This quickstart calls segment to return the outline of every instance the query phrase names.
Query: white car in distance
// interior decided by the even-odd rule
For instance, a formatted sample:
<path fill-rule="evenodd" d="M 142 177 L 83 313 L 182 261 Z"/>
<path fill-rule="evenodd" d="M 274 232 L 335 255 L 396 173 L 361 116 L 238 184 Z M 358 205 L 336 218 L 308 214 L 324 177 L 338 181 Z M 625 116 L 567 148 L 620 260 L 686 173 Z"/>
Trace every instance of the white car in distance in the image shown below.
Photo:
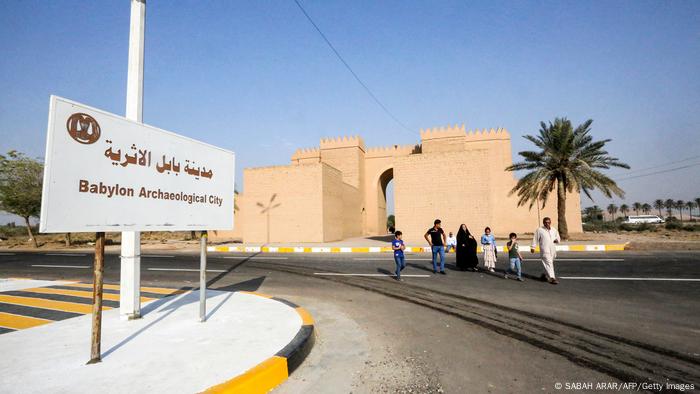
<path fill-rule="evenodd" d="M 647 223 L 656 224 L 663 223 L 666 221 L 660 217 L 656 215 L 639 215 L 635 216 L 627 216 L 623 222 L 623 223 L 628 224 L 636 224 Z"/>

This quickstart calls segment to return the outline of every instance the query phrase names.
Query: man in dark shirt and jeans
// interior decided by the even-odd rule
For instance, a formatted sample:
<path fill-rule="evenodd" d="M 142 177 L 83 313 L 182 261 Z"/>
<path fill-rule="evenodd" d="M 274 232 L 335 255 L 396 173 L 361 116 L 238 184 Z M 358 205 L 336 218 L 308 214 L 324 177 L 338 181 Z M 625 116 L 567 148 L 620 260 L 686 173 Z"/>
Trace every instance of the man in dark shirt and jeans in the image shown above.
<path fill-rule="evenodd" d="M 427 231 L 424 237 L 431 247 L 432 255 L 433 272 L 437 274 L 437 264 L 436 260 L 438 255 L 440 256 L 440 273 L 444 275 L 446 274 L 444 270 L 445 254 L 446 237 L 441 225 L 441 221 L 437 218 L 434 222 L 434 226 Z"/>

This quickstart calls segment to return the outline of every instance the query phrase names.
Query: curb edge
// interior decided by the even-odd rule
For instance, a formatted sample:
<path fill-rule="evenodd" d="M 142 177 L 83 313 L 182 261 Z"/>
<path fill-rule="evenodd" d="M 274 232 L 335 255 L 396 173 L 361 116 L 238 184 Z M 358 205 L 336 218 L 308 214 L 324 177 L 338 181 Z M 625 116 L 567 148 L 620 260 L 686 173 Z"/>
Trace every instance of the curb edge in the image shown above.
<path fill-rule="evenodd" d="M 383 253 L 392 252 L 391 247 L 289 247 L 245 246 L 207 246 L 208 252 L 231 252 L 254 253 Z M 561 245 L 557 246 L 557 251 L 583 252 L 600 251 L 622 251 L 627 250 L 628 243 L 623 243 L 619 244 L 581 244 Z M 406 252 L 419 253 L 430 252 L 430 247 L 406 247 Z M 504 246 L 497 246 L 498 251 L 504 252 Z M 482 252 L 480 246 L 476 252 Z"/>
<path fill-rule="evenodd" d="M 248 294 L 270 299 L 284 304 L 295 310 L 302 320 L 302 325 L 293 339 L 274 355 L 243 373 L 227 381 L 208 388 L 202 392 L 207 394 L 220 393 L 266 393 L 284 382 L 301 364 L 314 346 L 316 333 L 313 318 L 307 310 L 285 299 L 255 292 L 240 291 L 240 293 Z"/>

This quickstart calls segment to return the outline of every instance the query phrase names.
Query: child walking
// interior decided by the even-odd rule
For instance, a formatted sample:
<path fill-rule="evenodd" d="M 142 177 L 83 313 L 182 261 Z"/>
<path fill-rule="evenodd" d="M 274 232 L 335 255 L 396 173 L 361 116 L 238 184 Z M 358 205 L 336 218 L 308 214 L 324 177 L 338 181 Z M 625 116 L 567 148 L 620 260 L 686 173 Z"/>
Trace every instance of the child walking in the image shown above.
<path fill-rule="evenodd" d="M 395 238 L 392 242 L 392 248 L 394 252 L 394 257 L 396 265 L 396 280 L 402 281 L 401 276 L 401 271 L 405 268 L 405 264 L 404 253 L 405 247 L 404 243 L 402 239 L 402 231 L 395 231 Z"/>
<path fill-rule="evenodd" d="M 519 251 L 519 245 L 517 239 L 517 234 L 511 232 L 509 235 L 510 240 L 507 244 L 510 264 L 509 269 L 507 269 L 504 275 L 505 280 L 509 278 L 508 273 L 517 273 L 517 280 L 523 282 L 521 270 L 522 256 Z"/>
<path fill-rule="evenodd" d="M 484 265 L 487 270 L 491 272 L 495 272 L 495 265 L 497 261 L 497 249 L 494 235 L 490 233 L 491 231 L 490 227 L 486 227 L 482 236 L 481 239 L 482 248 L 484 253 Z"/>

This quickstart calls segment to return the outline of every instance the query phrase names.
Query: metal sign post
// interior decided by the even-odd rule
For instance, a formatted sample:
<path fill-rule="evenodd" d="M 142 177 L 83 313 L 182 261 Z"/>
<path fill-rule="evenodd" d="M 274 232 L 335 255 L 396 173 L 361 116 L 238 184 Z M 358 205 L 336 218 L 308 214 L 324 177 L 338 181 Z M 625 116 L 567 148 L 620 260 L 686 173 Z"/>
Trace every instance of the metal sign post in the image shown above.
<path fill-rule="evenodd" d="M 105 236 L 105 232 L 97 232 L 96 236 L 94 266 L 93 291 L 92 325 L 91 346 L 91 357 L 87 364 L 92 364 L 101 362 L 101 333 L 102 311 L 103 289 L 104 256 Z"/>
<path fill-rule="evenodd" d="M 144 64 L 145 0 L 131 0 L 131 7 L 128 64 L 126 106 L 126 118 L 141 123 L 143 122 L 143 84 Z M 136 319 L 140 317 L 140 264 L 141 242 L 140 231 L 123 231 L 121 235 L 121 246 L 120 295 L 120 318 L 124 320 Z"/>
<path fill-rule="evenodd" d="M 206 322 L 206 295 L 207 291 L 206 274 L 207 248 L 207 230 L 201 232 L 200 241 L 200 303 L 199 318 L 200 322 Z"/>

